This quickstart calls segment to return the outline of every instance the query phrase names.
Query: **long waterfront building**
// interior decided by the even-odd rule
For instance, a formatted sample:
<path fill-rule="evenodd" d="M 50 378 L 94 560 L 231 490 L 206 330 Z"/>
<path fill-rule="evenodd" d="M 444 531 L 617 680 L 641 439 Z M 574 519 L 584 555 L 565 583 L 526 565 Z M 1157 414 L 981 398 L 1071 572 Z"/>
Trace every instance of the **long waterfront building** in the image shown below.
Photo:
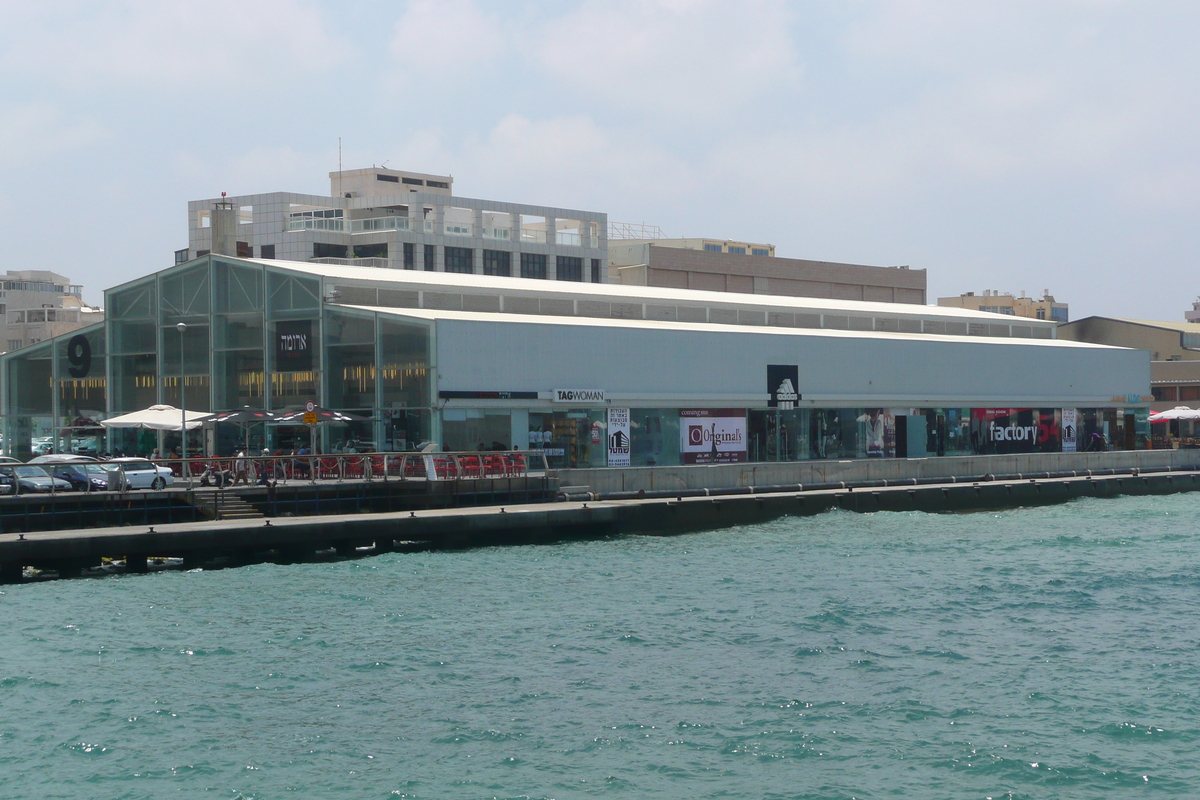
<path fill-rule="evenodd" d="M 585 283 L 241 258 L 208 254 L 106 291 L 106 321 L 1 357 L 4 435 L 10 454 L 27 456 L 34 437 L 60 435 L 78 415 L 101 419 L 163 402 L 209 412 L 251 406 L 280 410 L 314 403 L 364 416 L 366 421 L 320 427 L 320 446 L 328 452 L 351 437 L 382 450 L 406 450 L 431 442 L 452 450 L 499 447 L 543 450 L 551 466 L 602 466 L 891 457 L 1143 447 L 1148 433 L 1149 355 L 1143 351 L 1055 339 L 1054 323 L 954 308 Z M 308 439 L 306 429 L 266 426 L 251 431 L 256 446 L 289 449 Z M 148 453 L 154 441 L 120 429 L 108 446 Z M 206 446 L 231 453 L 243 434 L 219 430 Z"/>

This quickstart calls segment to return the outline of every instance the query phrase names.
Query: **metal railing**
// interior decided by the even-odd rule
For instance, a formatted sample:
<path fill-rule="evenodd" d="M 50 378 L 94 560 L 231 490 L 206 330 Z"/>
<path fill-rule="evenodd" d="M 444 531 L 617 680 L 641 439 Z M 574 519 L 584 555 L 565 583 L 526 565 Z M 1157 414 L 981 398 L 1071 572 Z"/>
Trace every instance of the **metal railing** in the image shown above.
<path fill-rule="evenodd" d="M 285 485 L 293 483 L 388 481 L 452 481 L 485 478 L 544 476 L 549 469 L 545 456 L 540 450 L 526 451 L 475 451 L 424 453 L 301 454 L 280 454 L 265 456 L 175 459 L 158 462 L 171 468 L 177 483 L 190 477 L 193 484 L 227 487 L 235 485 Z"/>

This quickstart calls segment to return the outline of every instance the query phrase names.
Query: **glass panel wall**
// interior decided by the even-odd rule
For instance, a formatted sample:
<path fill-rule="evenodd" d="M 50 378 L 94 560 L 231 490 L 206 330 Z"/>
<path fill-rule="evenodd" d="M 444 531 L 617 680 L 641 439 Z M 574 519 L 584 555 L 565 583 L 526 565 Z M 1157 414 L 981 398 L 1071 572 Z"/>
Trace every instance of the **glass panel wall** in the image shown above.
<path fill-rule="evenodd" d="M 630 412 L 630 458 L 632 466 L 673 465 L 680 464 L 679 410 L 660 408 L 633 408 Z"/>
<path fill-rule="evenodd" d="M 428 325 L 405 322 L 381 316 L 379 320 L 379 374 L 377 379 L 380 395 L 382 448 L 393 450 L 416 449 L 431 440 L 431 427 L 432 417 L 428 368 L 430 341 L 430 329 Z"/>
<path fill-rule="evenodd" d="M 6 455 L 24 460 L 43 453 L 53 444 L 55 422 L 52 405 L 53 391 L 53 365 L 50 344 L 22 348 L 20 357 L 7 361 L 7 414 L 5 418 L 4 447 Z"/>
<path fill-rule="evenodd" d="M 328 407 L 348 411 L 372 418 L 376 403 L 376 358 L 375 345 L 376 335 L 373 315 L 356 315 L 339 312 L 327 312 L 325 316 L 326 344 L 326 371 L 328 375 Z"/>

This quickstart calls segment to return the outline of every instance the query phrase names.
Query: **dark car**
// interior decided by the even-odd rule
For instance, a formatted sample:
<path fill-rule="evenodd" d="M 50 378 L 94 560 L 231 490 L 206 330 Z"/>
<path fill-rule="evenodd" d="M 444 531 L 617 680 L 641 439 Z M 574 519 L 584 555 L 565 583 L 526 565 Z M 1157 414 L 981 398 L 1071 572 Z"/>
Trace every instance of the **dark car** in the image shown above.
<path fill-rule="evenodd" d="M 110 489 L 110 474 L 115 470 L 97 462 L 71 462 L 59 463 L 49 462 L 40 465 L 56 478 L 68 481 L 73 489 L 77 491 L 104 491 Z M 117 488 L 115 482 L 111 488 Z"/>
<path fill-rule="evenodd" d="M 0 464 L 0 475 L 13 479 L 17 494 L 26 493 L 36 493 L 56 491 L 69 491 L 73 488 L 68 481 L 53 477 L 41 466 L 33 465 L 18 465 Z"/>

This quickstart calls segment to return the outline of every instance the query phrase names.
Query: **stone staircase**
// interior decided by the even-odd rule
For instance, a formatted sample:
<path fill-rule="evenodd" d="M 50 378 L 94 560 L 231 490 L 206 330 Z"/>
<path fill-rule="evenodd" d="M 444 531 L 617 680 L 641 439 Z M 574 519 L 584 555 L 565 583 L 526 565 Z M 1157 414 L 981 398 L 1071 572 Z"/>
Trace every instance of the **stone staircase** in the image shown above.
<path fill-rule="evenodd" d="M 209 493 L 197 493 L 194 500 L 195 506 L 203 511 L 205 515 L 213 519 L 226 520 L 238 520 L 261 519 L 265 516 L 251 504 L 234 493 L 228 492 L 213 492 Z"/>

